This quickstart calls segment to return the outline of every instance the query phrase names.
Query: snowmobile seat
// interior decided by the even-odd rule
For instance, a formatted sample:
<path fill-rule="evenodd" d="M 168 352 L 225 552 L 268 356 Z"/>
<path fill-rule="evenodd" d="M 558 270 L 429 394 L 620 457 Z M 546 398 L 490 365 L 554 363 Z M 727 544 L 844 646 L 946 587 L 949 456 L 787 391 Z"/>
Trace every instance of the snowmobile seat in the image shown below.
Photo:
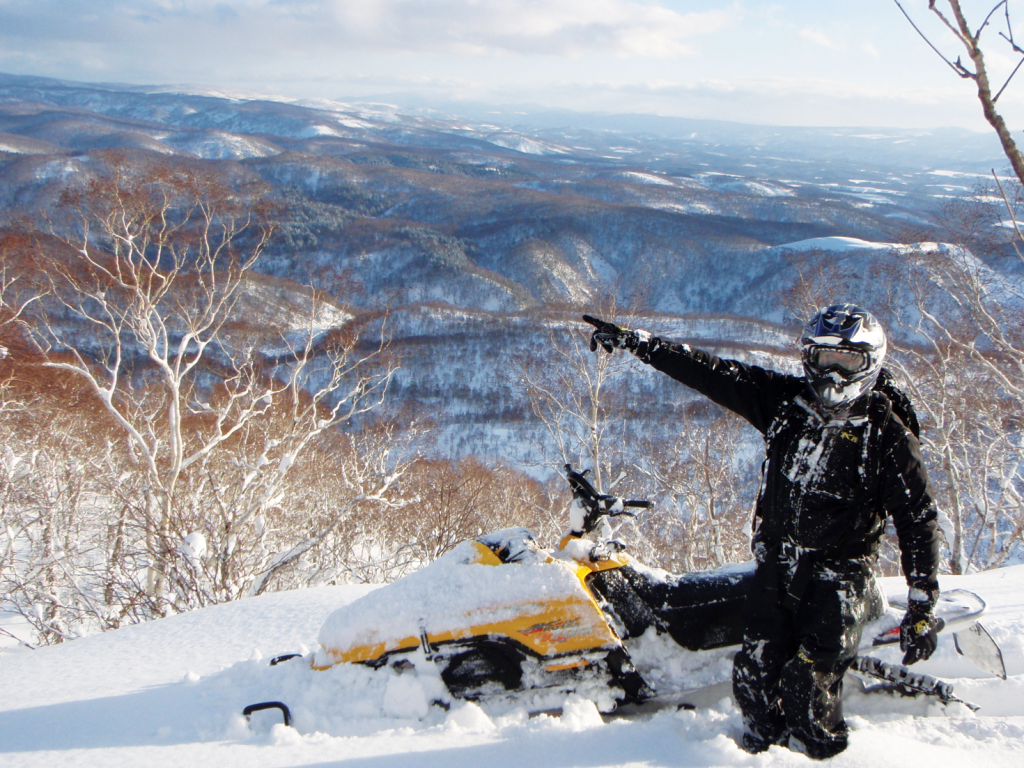
<path fill-rule="evenodd" d="M 743 632 L 742 611 L 753 570 L 753 562 L 737 566 L 733 565 L 705 572 L 696 572 L 675 576 L 629 566 L 596 573 L 588 578 L 588 586 L 605 600 L 605 610 L 611 610 L 627 637 L 638 637 L 652 626 L 669 633 L 677 644 L 690 650 L 703 650 L 740 644 Z"/>

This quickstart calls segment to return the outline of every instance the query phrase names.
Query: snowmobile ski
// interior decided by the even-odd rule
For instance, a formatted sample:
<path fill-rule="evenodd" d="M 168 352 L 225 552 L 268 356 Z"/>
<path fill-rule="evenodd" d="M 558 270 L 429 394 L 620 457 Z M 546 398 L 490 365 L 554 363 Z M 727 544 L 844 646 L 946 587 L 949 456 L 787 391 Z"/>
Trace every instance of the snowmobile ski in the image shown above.
<path fill-rule="evenodd" d="M 882 690 L 889 690 L 907 696 L 915 696 L 921 694 L 937 697 L 944 704 L 954 702 L 963 704 L 973 711 L 978 711 L 980 707 L 957 697 L 953 693 L 953 686 L 949 683 L 927 675 L 914 672 L 902 665 L 888 663 L 874 657 L 866 656 L 858 656 L 852 663 L 851 670 L 860 675 L 881 681 Z M 869 686 L 865 690 L 878 690 Z"/>
<path fill-rule="evenodd" d="M 277 709 L 281 711 L 283 718 L 283 723 L 286 727 L 291 725 L 291 712 L 287 705 L 279 701 L 268 701 L 249 705 L 244 708 L 242 713 L 246 720 L 249 721 L 253 713 L 260 711 L 271 709 Z"/>

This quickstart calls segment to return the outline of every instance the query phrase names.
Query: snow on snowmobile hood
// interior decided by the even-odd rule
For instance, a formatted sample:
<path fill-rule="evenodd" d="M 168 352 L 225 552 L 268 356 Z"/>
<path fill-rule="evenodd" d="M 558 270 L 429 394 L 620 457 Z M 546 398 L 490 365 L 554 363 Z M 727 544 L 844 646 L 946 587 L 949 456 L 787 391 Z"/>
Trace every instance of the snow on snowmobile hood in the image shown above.
<path fill-rule="evenodd" d="M 547 552 L 533 548 L 520 548 L 513 558 L 503 563 L 491 549 L 480 541 L 466 541 L 426 567 L 335 611 L 324 622 L 318 638 L 321 646 L 313 665 L 320 668 L 342 661 L 366 661 L 392 650 L 403 648 L 426 632 L 433 636 L 444 632 L 454 637 L 469 636 L 472 628 L 512 621 L 548 610 L 552 604 L 591 606 L 594 600 L 584 587 L 578 569 L 573 563 L 551 557 Z M 580 637 L 600 637 L 612 643 L 618 642 L 601 625 L 601 615 L 594 605 L 595 626 L 589 626 L 586 610 L 573 612 L 577 624 L 573 631 Z M 502 533 L 518 534 L 522 528 L 487 536 L 488 541 Z M 512 535 L 504 537 L 513 543 L 523 541 L 521 536 Z M 541 640 L 537 650 L 544 654 L 544 644 Z"/>

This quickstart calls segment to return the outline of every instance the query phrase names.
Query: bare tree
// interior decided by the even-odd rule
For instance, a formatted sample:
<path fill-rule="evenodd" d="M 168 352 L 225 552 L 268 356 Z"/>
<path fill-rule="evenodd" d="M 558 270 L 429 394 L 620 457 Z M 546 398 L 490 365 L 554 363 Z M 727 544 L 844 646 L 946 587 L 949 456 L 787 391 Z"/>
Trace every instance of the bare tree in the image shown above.
<path fill-rule="evenodd" d="M 950 570 L 957 574 L 1004 565 L 1020 550 L 1024 520 L 1024 470 L 1020 459 L 1024 436 L 1014 419 L 1008 419 L 1008 400 L 998 383 L 992 380 L 987 371 L 955 348 L 940 343 L 929 349 L 930 354 L 908 354 L 908 368 L 912 375 L 910 389 L 923 404 L 930 426 L 923 436 L 923 443 L 938 460 L 934 473 L 947 523 L 945 533 L 950 552 Z"/>
<path fill-rule="evenodd" d="M 92 603 L 95 592 L 91 589 L 102 568 L 103 552 L 90 532 L 95 529 L 95 510 L 90 503 L 90 495 L 97 490 L 93 477 L 99 468 L 90 453 L 81 451 L 78 438 L 66 434 L 54 435 L 46 449 L 27 456 L 10 453 L 2 464 L 3 486 L 8 492 L 3 500 L 4 550 L 0 558 L 0 588 L 5 606 L 19 612 L 35 630 L 40 643 L 49 644 L 77 637 L 88 617 L 102 615 L 103 609 Z M 52 427 L 67 426 L 59 419 Z"/>
<path fill-rule="evenodd" d="M 948 346 L 985 370 L 1019 406 L 1024 400 L 1024 334 L 1017 319 L 1024 296 L 1024 290 L 1018 277 L 996 271 L 977 254 L 996 261 L 1008 246 L 1020 247 L 1021 241 L 1013 228 L 1007 229 L 994 213 L 988 188 L 983 188 L 971 198 L 953 201 L 943 207 L 940 216 L 943 243 L 927 243 L 900 249 L 898 262 L 904 267 L 891 273 L 889 279 L 895 287 L 890 304 L 912 331 L 940 346 Z M 1018 205 L 1007 197 L 1013 219 L 1018 215 Z"/>
<path fill-rule="evenodd" d="M 900 0 L 893 0 L 902 13 L 930 47 L 958 77 L 974 81 L 984 115 L 999 137 L 1003 150 L 1019 180 L 1024 184 L 1024 159 L 996 106 L 999 99 L 1024 63 L 1024 50 L 1015 41 L 1011 19 L 1009 0 L 1001 0 L 990 7 L 983 19 L 973 28 L 962 8 L 961 0 L 928 0 L 928 9 L 963 48 L 970 62 L 964 65 L 962 54 L 954 59 L 943 53 L 935 42 L 924 33 Z M 1000 85 L 994 89 L 986 59 L 986 42 L 982 40 L 983 33 L 997 20 L 1001 21 L 1003 28 L 998 33 L 1003 45 L 1019 60 Z"/>
<path fill-rule="evenodd" d="M 751 462 L 743 454 L 750 442 L 744 442 L 742 420 L 714 405 L 690 410 L 678 424 L 678 432 L 672 443 L 648 444 L 644 452 L 646 459 L 639 467 L 642 473 L 654 481 L 658 502 L 653 512 L 647 512 L 637 526 L 640 549 L 649 560 L 671 570 L 691 571 L 708 569 L 749 559 L 750 527 L 756 483 Z"/>
<path fill-rule="evenodd" d="M 1020 408 L 1024 391 L 1024 342 L 1017 319 L 1024 294 L 1015 275 L 994 273 L 981 258 L 1007 253 L 1006 244 L 1024 262 L 1024 236 L 1017 222 L 1024 174 L 1024 160 L 996 105 L 1024 63 L 1024 49 L 1015 42 L 1009 0 L 986 4 L 987 13 L 972 26 L 959 0 L 929 0 L 928 9 L 965 51 L 970 63 L 947 55 L 924 33 L 899 0 L 893 0 L 924 40 L 959 77 L 974 81 L 984 115 L 997 134 L 1018 182 L 1007 186 L 993 170 L 993 180 L 1010 221 L 994 220 L 989 205 L 976 199 L 945 207 L 943 219 L 951 245 L 922 246 L 909 253 L 911 307 L 900 316 L 923 348 L 903 350 L 908 379 L 927 413 L 924 441 L 939 458 L 935 475 L 943 479 L 951 569 L 958 574 L 972 567 L 995 567 L 1020 551 L 1024 512 L 1019 458 L 1021 447 Z M 1016 61 L 1000 84 L 992 79 L 988 65 L 991 35 L 983 40 L 983 33 L 991 28 Z M 998 241 L 1005 231 L 1010 235 L 1001 245 Z"/>
<path fill-rule="evenodd" d="M 146 591 L 146 522 L 138 510 L 146 477 L 123 434 L 83 382 L 37 366 L 16 376 L 15 385 L 36 392 L 33 407 L 0 413 L 0 427 L 7 435 L 0 457 L 0 606 L 22 616 L 35 631 L 35 642 L 48 644 L 151 618 L 153 609 Z M 236 523 L 246 508 L 248 487 L 265 488 L 269 478 L 249 477 L 268 440 L 286 433 L 293 420 L 289 411 L 272 412 L 248 439 L 239 439 L 184 472 L 178 487 L 167 552 L 168 609 L 180 611 L 262 591 L 342 581 L 363 562 L 350 534 L 356 528 L 388 518 L 392 524 L 406 499 L 397 482 L 415 455 L 410 445 L 416 426 L 386 424 L 326 430 L 310 441 L 278 487 L 278 498 L 245 526 Z M 277 474 L 280 462 L 270 461 L 261 468 L 271 477 Z"/>
<path fill-rule="evenodd" d="M 176 602 L 168 588 L 179 557 L 194 557 L 196 539 L 183 545 L 177 522 L 201 495 L 222 517 L 217 554 L 223 566 L 216 588 L 203 599 L 222 600 L 264 588 L 266 578 L 231 572 L 226 563 L 238 560 L 241 530 L 263 525 L 269 512 L 284 503 L 285 480 L 301 453 L 328 430 L 381 403 L 394 370 L 380 322 L 372 343 L 342 311 L 309 292 L 305 318 L 257 318 L 261 285 L 248 274 L 271 238 L 263 187 L 180 166 L 136 166 L 117 154 L 106 157 L 105 172 L 61 198 L 67 217 L 51 223 L 50 236 L 38 242 L 52 281 L 50 300 L 33 305 L 29 326 L 47 367 L 80 377 L 127 437 L 130 457 L 143 477 L 140 499 L 123 500 L 145 527 L 146 595 L 153 613 L 161 616 Z"/>
<path fill-rule="evenodd" d="M 263 592 L 278 574 L 304 558 L 310 558 L 312 567 L 323 575 L 325 558 L 320 551 L 326 542 L 338 539 L 344 528 L 368 519 L 395 519 L 397 513 L 415 501 L 400 485 L 418 456 L 413 447 L 422 429 L 418 424 L 404 424 L 400 431 L 398 425 L 392 422 L 344 435 L 323 435 L 326 445 L 320 447 L 317 462 L 307 462 L 304 473 L 308 477 L 312 468 L 316 476 L 308 485 L 309 495 L 304 505 L 294 505 L 307 510 L 303 515 L 299 510 L 283 508 L 278 516 L 280 543 L 254 573 L 251 590 L 254 595 Z M 355 559 L 349 550 L 345 571 Z M 328 574 L 331 581 L 339 581 L 339 573 Z M 400 529 L 392 532 L 400 538 L 405 532 Z"/>
<path fill-rule="evenodd" d="M 564 519 L 558 519 L 556 528 L 550 525 L 553 507 L 560 513 L 568 498 L 554 499 L 544 493 L 540 484 L 523 473 L 504 466 L 492 466 L 474 457 L 468 457 L 455 462 L 448 460 L 420 460 L 406 477 L 406 484 L 413 493 L 416 501 L 408 506 L 398 524 L 423 564 L 433 561 L 462 541 L 496 530 L 521 526 L 531 529 L 542 538 L 554 540 L 564 525 Z"/>
<path fill-rule="evenodd" d="M 894 322 L 901 326 L 908 341 L 894 345 L 892 364 L 903 373 L 902 379 L 922 417 L 922 442 L 946 521 L 944 526 L 952 573 L 965 573 L 974 568 L 992 568 L 1006 563 L 1021 548 L 1024 525 L 1024 472 L 1020 460 L 1024 437 L 1019 415 L 1024 386 L 1024 338 L 1014 320 L 1020 300 L 1014 279 L 995 274 L 961 244 L 924 245 L 903 254 L 906 266 L 892 295 L 902 297 L 893 314 Z"/>
<path fill-rule="evenodd" d="M 542 426 L 546 438 L 539 448 L 545 465 L 559 474 L 566 463 L 593 469 L 594 487 L 603 492 L 609 481 L 614 480 L 611 469 L 621 463 L 623 453 L 625 404 L 619 380 L 633 361 L 629 355 L 594 354 L 589 347 L 590 326 L 579 322 L 552 319 L 541 354 L 517 356 L 512 362 L 514 383 L 527 397 L 532 411 Z M 614 308 L 609 308 L 602 316 L 614 317 Z"/>
<path fill-rule="evenodd" d="M 46 294 L 45 282 L 41 280 L 33 260 L 30 238 L 20 233 L 0 230 L 0 412 L 14 405 L 9 399 L 12 370 L 11 357 L 23 357 L 31 350 L 26 338 L 25 312 Z"/>
<path fill-rule="evenodd" d="M 5 436 L 0 462 L 0 604 L 6 610 L 21 614 L 35 631 L 37 642 L 50 645 L 99 629 L 116 628 L 131 610 L 132 597 L 119 587 L 122 558 L 110 554 L 111 533 L 105 501 L 113 466 L 119 462 L 118 446 L 111 441 L 112 430 L 92 397 L 77 381 L 61 380 L 34 366 L 15 367 L 10 380 L 14 401 L 29 405 L 0 412 L 0 428 Z"/>

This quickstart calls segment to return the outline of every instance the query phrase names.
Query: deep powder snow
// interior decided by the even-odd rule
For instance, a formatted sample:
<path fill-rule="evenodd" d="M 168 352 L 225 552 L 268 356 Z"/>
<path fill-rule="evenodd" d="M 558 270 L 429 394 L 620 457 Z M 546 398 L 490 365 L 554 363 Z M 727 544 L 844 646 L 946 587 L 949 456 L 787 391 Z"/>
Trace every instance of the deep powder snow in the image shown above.
<path fill-rule="evenodd" d="M 439 694 L 440 679 L 425 672 L 404 675 L 343 664 L 317 673 L 301 658 L 269 667 L 269 657 L 289 651 L 312 654 L 321 625 L 336 608 L 368 596 L 368 587 L 333 587 L 261 596 L 35 651 L 6 647 L 0 651 L 0 764 L 7 766 L 91 765 L 364 766 L 383 768 L 417 766 L 529 765 L 544 768 L 575 766 L 809 766 L 808 758 L 777 747 L 760 756 L 748 756 L 735 745 L 741 721 L 725 685 L 700 709 L 605 722 L 589 700 L 572 696 L 561 702 L 563 715 L 530 718 L 524 708 L 488 711 L 472 703 L 457 702 L 447 711 L 430 704 Z M 853 732 L 850 748 L 830 765 L 876 767 L 882 765 L 945 767 L 1018 765 L 1024 750 L 1024 565 L 963 577 L 943 577 L 943 588 L 971 588 L 990 603 L 983 621 L 1001 646 L 1010 676 L 1006 683 L 990 677 L 956 654 L 950 637 L 942 637 L 937 655 L 917 669 L 953 681 L 958 695 L 983 707 L 976 715 L 964 707 L 859 693 L 848 681 L 847 718 Z M 679 661 L 653 636 L 638 649 L 649 675 L 674 676 Z M 248 725 L 239 714 L 245 703 L 281 699 L 292 707 L 296 727 L 285 729 L 276 713 L 258 713 Z M 705 685 L 728 679 L 729 659 L 719 656 L 688 672 Z M 885 579 L 882 587 L 893 595 L 906 594 L 902 579 Z M 368 623 L 372 623 L 372 593 L 362 601 Z M 898 650 L 889 648 L 876 655 L 898 661 Z M 382 627 L 392 618 L 377 616 Z"/>

